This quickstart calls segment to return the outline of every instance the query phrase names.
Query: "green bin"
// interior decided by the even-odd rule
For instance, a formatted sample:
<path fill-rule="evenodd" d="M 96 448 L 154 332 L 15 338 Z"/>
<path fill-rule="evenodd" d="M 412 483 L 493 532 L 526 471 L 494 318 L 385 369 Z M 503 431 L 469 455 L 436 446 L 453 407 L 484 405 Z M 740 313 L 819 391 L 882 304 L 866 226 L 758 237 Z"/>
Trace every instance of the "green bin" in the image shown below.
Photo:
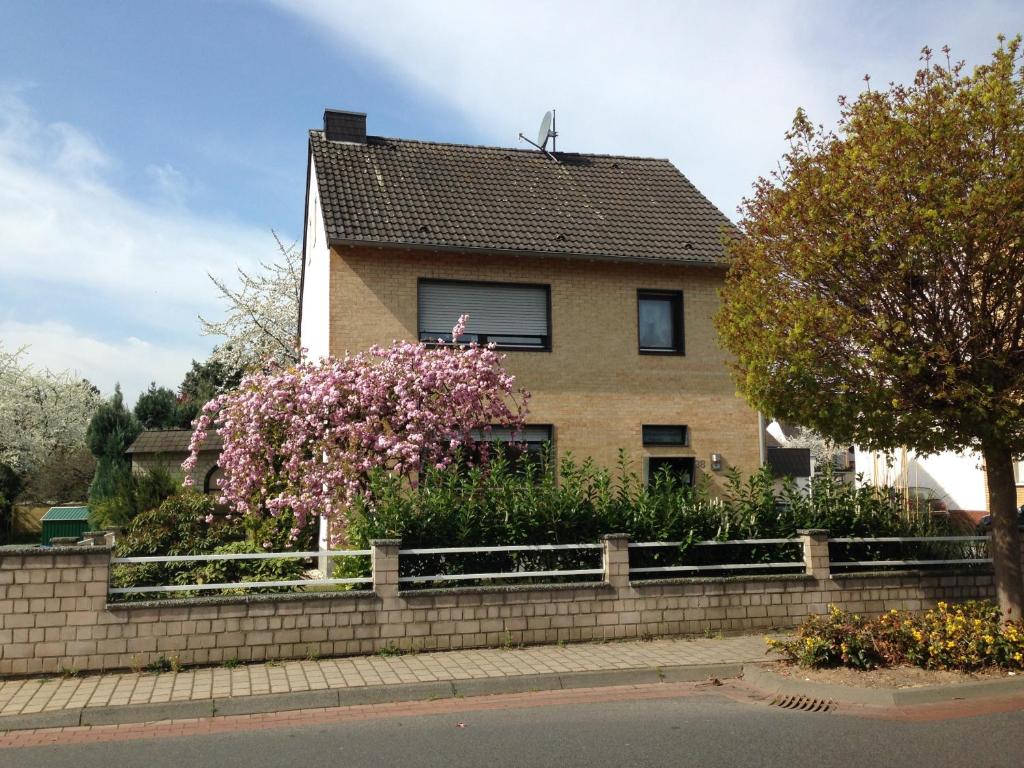
<path fill-rule="evenodd" d="M 50 508 L 41 519 L 42 545 L 49 545 L 52 539 L 56 537 L 74 537 L 81 539 L 84 532 L 90 528 L 88 518 L 90 509 L 86 506 L 61 506 Z"/>

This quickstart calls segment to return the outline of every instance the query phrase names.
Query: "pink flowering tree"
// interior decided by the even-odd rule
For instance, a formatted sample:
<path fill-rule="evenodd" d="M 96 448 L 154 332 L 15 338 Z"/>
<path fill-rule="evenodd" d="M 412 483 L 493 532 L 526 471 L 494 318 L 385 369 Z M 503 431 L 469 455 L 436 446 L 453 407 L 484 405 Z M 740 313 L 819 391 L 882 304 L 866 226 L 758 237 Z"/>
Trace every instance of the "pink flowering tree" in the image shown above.
<path fill-rule="evenodd" d="M 222 437 L 220 500 L 236 514 L 277 516 L 290 510 L 294 515 L 295 532 L 320 514 L 331 520 L 332 540 L 342 537 L 351 500 L 364 492 L 367 474 L 380 467 L 407 476 L 415 483 L 418 471 L 428 464 L 442 469 L 454 461 L 460 448 L 471 442 L 474 430 L 487 431 L 491 426 L 522 427 L 529 392 L 516 386 L 493 345 L 431 345 L 396 341 L 388 348 L 375 346 L 363 353 L 246 376 L 237 390 L 221 395 L 205 405 L 194 425 L 190 456 L 183 465 L 187 478 L 197 463 L 198 449 L 211 429 Z M 462 315 L 451 338 L 461 338 L 467 318 Z"/>

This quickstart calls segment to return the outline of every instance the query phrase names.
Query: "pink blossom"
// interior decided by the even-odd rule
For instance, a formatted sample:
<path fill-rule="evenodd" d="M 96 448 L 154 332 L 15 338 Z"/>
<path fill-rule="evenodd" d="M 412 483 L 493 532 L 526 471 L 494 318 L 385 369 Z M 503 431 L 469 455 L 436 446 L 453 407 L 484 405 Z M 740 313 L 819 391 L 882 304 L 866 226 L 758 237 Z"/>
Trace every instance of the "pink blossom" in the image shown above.
<path fill-rule="evenodd" d="M 389 348 L 374 346 L 367 352 L 246 376 L 237 389 L 206 404 L 194 425 L 190 456 L 183 466 L 190 471 L 198 460 L 198 449 L 212 428 L 222 437 L 220 500 L 235 514 L 266 516 L 292 511 L 299 529 L 314 516 L 324 515 L 332 520 L 332 532 L 341 537 L 346 523 L 346 511 L 352 500 L 364 492 L 368 471 L 382 468 L 406 475 L 414 482 L 422 466 L 447 467 L 461 446 L 472 442 L 472 432 L 497 425 L 521 429 L 529 394 L 515 387 L 515 379 L 503 368 L 503 356 L 489 346 L 395 342 Z M 463 315 L 452 331 L 455 340 L 464 334 L 467 316 Z"/>

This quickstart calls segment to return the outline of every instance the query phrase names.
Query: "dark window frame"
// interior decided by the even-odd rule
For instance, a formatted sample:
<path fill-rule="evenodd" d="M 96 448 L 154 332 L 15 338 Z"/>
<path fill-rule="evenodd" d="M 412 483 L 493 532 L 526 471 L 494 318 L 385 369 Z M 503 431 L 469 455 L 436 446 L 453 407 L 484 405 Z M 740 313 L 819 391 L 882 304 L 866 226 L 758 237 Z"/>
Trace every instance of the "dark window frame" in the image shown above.
<path fill-rule="evenodd" d="M 688 447 L 690 442 L 690 437 L 688 425 L 680 424 L 671 425 L 661 424 L 642 424 L 641 429 L 642 445 L 650 447 Z M 646 431 L 650 429 L 661 430 L 665 430 L 669 429 L 682 431 L 682 441 L 665 441 L 649 440 Z"/>
<path fill-rule="evenodd" d="M 642 289 L 637 289 L 637 332 L 638 350 L 640 355 L 685 356 L 685 337 L 683 291 L 666 289 Z M 672 324 L 673 344 L 672 348 L 647 348 L 642 345 L 641 336 L 640 307 L 643 300 L 671 301 L 673 325 Z"/>
<path fill-rule="evenodd" d="M 526 446 L 523 453 L 533 455 L 529 448 L 530 445 L 539 445 L 539 449 L 542 451 L 545 445 L 551 445 L 550 456 L 553 467 L 557 465 L 556 458 L 556 430 L 553 423 L 528 423 L 523 425 L 523 429 L 543 429 L 547 431 L 547 439 L 543 440 L 539 444 L 535 441 L 528 442 L 520 440 L 513 441 L 493 440 L 486 440 L 474 441 L 474 446 L 478 445 L 482 443 L 507 445 L 512 444 Z M 492 425 L 493 428 L 504 428 L 497 425 Z"/>
<path fill-rule="evenodd" d="M 457 284 L 471 286 L 500 286 L 544 289 L 546 296 L 546 322 L 548 333 L 542 339 L 542 346 L 530 346 L 501 343 L 495 343 L 498 350 L 509 352 L 551 352 L 553 335 L 551 285 L 547 283 L 533 283 L 509 281 L 493 281 L 418 277 L 417 282 L 417 338 L 430 347 L 454 345 L 455 341 L 438 342 L 436 337 L 450 335 L 450 330 L 446 333 L 436 334 L 420 331 L 420 319 L 422 312 L 422 296 L 420 288 L 424 283 L 445 284 Z M 480 344 L 484 345 L 488 343 L 486 334 L 475 334 Z M 429 338 L 422 338 L 424 334 L 429 334 Z"/>
<path fill-rule="evenodd" d="M 681 456 L 677 455 L 671 456 L 650 455 L 646 459 L 647 469 L 646 484 L 649 486 L 658 471 L 658 467 L 652 468 L 652 462 L 659 464 L 663 462 L 674 461 L 682 461 L 686 462 L 691 466 L 689 487 L 695 487 L 697 483 L 697 473 L 698 469 L 696 457 L 692 456 Z"/>
<path fill-rule="evenodd" d="M 215 463 L 207 472 L 204 477 L 203 488 L 203 494 L 215 493 L 213 492 L 220 493 L 220 487 L 211 487 L 211 480 L 216 472 L 220 469 L 219 464 Z"/>

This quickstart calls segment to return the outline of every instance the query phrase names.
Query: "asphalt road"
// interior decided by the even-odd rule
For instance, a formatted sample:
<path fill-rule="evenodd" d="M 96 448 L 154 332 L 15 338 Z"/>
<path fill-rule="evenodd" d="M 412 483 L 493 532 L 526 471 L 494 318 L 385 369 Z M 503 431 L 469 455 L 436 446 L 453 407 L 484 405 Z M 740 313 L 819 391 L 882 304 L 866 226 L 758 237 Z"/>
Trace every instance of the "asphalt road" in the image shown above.
<path fill-rule="evenodd" d="M 449 711 L 445 713 L 311 725 L 125 741 L 0 750 L 2 768 L 112 768 L 191 768 L 197 766 L 245 766 L 251 768 L 305 765 L 331 768 L 409 766 L 455 768 L 489 766 L 569 767 L 620 766 L 689 766 L 735 768 L 770 766 L 827 768 L 833 766 L 918 768 L 1024 766 L 1024 711 L 931 722 L 911 722 L 869 719 L 838 713 L 803 713 L 733 700 L 710 694 L 682 698 L 538 706 L 518 709 Z"/>

